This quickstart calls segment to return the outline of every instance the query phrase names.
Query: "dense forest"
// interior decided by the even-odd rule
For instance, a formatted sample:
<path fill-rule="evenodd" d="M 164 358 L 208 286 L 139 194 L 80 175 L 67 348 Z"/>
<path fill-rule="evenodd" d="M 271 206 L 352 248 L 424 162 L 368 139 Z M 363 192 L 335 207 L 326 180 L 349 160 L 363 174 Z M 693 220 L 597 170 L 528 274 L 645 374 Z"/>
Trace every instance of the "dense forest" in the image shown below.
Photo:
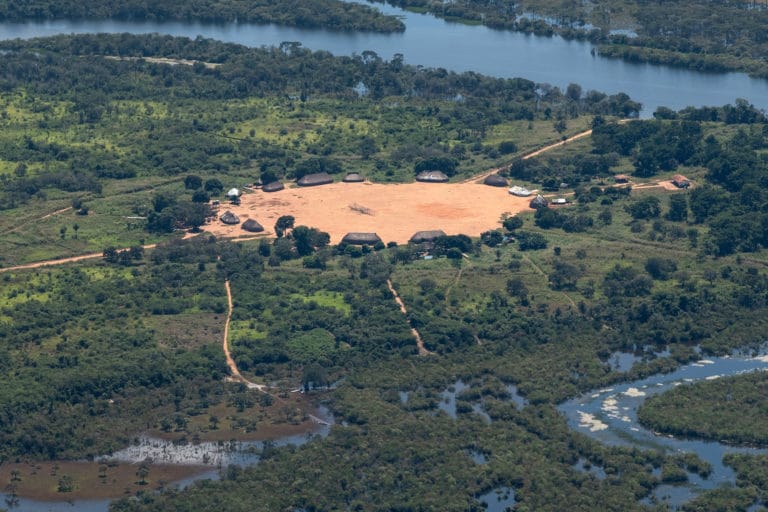
<path fill-rule="evenodd" d="M 667 393 L 651 398 L 645 402 L 638 412 L 638 417 L 643 424 L 657 431 L 684 437 L 692 437 L 716 440 L 725 440 L 732 443 L 765 446 L 768 442 L 764 427 L 768 411 L 765 400 L 768 375 L 764 372 L 717 379 L 692 385 L 681 386 Z"/>
<path fill-rule="evenodd" d="M 428 0 L 395 0 L 388 2 L 401 7 L 429 13 L 454 21 L 483 24 L 493 28 L 520 31 L 542 35 L 558 34 L 568 38 L 588 39 L 597 45 L 600 55 L 622 58 L 634 62 L 650 62 L 706 71 L 739 70 L 758 76 L 768 76 L 768 63 L 765 59 L 768 43 L 765 34 L 765 27 L 768 22 L 768 9 L 765 3 L 752 1 L 730 2 L 715 0 L 649 2 L 637 0 L 606 0 L 586 3 L 553 1 L 491 2 L 476 0 L 461 0 L 453 2 L 436 2 Z"/>
<path fill-rule="evenodd" d="M 521 79 L 505 80 L 412 67 L 371 54 L 340 59 L 290 43 L 274 49 L 251 49 L 204 40 L 119 35 L 79 36 L 2 43 L 0 67 L 0 174 L 3 179 L 0 236 L 3 266 L 99 249 L 100 259 L 40 269 L 0 272 L 0 368 L 7 384 L 0 393 L 0 458 L 7 463 L 101 457 L 147 432 L 191 443 L 232 430 L 233 437 L 307 417 L 279 402 L 299 394 L 330 409 L 336 420 L 328 435 L 300 446 L 264 449 L 258 468 L 223 467 L 221 482 L 202 481 L 181 491 L 154 492 L 162 483 L 152 481 L 138 497 L 114 502 L 112 511 L 189 510 L 485 510 L 488 501 L 512 497 L 517 510 L 667 510 L 653 493 L 711 471 L 696 455 L 606 445 L 570 429 L 557 407 L 562 401 L 597 388 L 666 371 L 693 360 L 763 343 L 768 302 L 765 175 L 766 117 L 745 102 L 704 109 L 658 110 L 653 121 L 616 120 L 635 116 L 640 106 L 624 95 L 608 96 L 573 85 L 562 91 Z M 410 181 L 422 162 L 451 168 L 459 180 L 501 164 L 513 180 L 570 197 L 569 207 L 547 206 L 500 221 L 485 233 L 451 233 L 425 245 L 329 246 L 329 235 L 286 216 L 274 227 L 278 237 L 232 243 L 203 234 L 179 241 L 180 229 L 199 229 L 210 201 L 229 187 L 268 176 L 292 179 L 311 170 L 362 170 L 379 181 Z M 733 486 L 696 494 L 685 510 L 739 510 L 758 505 L 766 493 L 763 459 L 728 457 L 739 478 Z M 233 300 L 229 340 L 234 359 L 245 377 L 266 386 L 267 393 L 229 381 L 221 343 L 228 307 L 224 281 L 230 282 Z M 538 158 L 521 160 L 522 151 L 559 139 L 576 124 L 594 133 Z M 682 172 L 695 182 L 691 189 L 669 190 L 660 185 Z M 628 353 L 638 360 L 627 372 L 614 367 L 613 358 Z M 150 60 L 155 57 L 196 61 L 174 66 Z M 390 282 L 408 308 L 403 315 L 388 286 Z M 631 184 L 614 184 L 613 173 L 628 173 Z M 420 355 L 412 329 L 420 334 L 425 355 Z"/>
<path fill-rule="evenodd" d="M 3 0 L 0 4 L 0 20 L 9 21 L 64 19 L 102 19 L 168 21 L 239 22 L 272 23 L 291 26 L 315 28 L 319 27 L 338 30 L 390 32 L 403 31 L 405 27 L 401 21 L 392 16 L 385 16 L 376 10 L 365 5 L 334 0 L 314 0 L 310 2 L 299 0 L 260 0 L 256 1 L 230 0 L 219 1 L 205 0 L 190 2 L 177 0 L 151 3 L 132 0 L 83 2 L 69 1 L 20 1 Z"/>

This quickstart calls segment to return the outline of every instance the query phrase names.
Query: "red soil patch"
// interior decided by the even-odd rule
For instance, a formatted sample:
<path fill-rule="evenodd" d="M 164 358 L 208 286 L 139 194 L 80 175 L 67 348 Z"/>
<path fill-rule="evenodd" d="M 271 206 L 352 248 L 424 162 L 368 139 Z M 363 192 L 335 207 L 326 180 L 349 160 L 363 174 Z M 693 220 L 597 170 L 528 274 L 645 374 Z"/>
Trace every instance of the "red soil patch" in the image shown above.
<path fill-rule="evenodd" d="M 296 224 L 316 227 L 330 234 L 332 243 L 338 243 L 347 232 L 375 232 L 386 242 L 406 243 L 416 231 L 441 229 L 448 234 L 464 234 L 477 237 L 481 232 L 499 227 L 500 216 L 505 213 L 514 214 L 529 209 L 530 198 L 521 198 L 510 195 L 506 188 L 491 187 L 475 183 L 436 184 L 424 183 L 399 184 L 336 183 L 322 186 L 302 188 L 296 187 L 273 193 L 264 193 L 260 189 L 242 196 L 240 206 L 222 204 L 220 213 L 230 210 L 244 220 L 254 218 L 271 234 L 276 220 L 283 215 L 295 216 Z M 238 226 L 230 226 L 217 221 L 202 228 L 216 236 L 233 237 L 247 234 Z"/>

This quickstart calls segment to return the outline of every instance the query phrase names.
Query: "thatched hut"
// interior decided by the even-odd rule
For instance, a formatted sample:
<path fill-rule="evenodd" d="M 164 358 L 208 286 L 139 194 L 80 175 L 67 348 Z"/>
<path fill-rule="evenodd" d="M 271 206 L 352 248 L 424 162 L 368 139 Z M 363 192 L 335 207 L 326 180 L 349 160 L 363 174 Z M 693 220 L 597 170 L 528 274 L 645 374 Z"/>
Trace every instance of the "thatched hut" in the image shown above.
<path fill-rule="evenodd" d="M 381 239 L 376 233 L 354 232 L 350 232 L 345 235 L 342 239 L 341 243 L 351 245 L 374 245 L 383 241 Z"/>
<path fill-rule="evenodd" d="M 284 189 L 285 187 L 283 183 L 279 181 L 274 181 L 263 186 L 262 189 L 265 192 L 274 192 L 279 191 Z"/>
<path fill-rule="evenodd" d="M 679 188 L 686 188 L 690 187 L 691 182 L 690 181 L 687 177 L 678 174 L 674 176 L 672 180 L 672 184 Z"/>
<path fill-rule="evenodd" d="M 344 177 L 342 181 L 346 183 L 355 183 L 364 182 L 365 178 L 360 174 L 355 172 L 350 172 L 352 173 L 349 173 Z"/>
<path fill-rule="evenodd" d="M 419 244 L 423 243 L 432 242 L 439 237 L 446 236 L 445 232 L 441 230 L 426 230 L 424 231 L 418 231 L 410 238 L 409 242 Z"/>
<path fill-rule="evenodd" d="M 618 174 L 614 176 L 614 179 L 615 183 L 628 183 L 630 179 L 628 175 L 624 174 Z"/>
<path fill-rule="evenodd" d="M 299 179 L 297 183 L 300 186 L 315 186 L 333 183 L 333 178 L 329 174 L 325 172 L 315 173 L 306 175 Z"/>
<path fill-rule="evenodd" d="M 249 232 L 256 233 L 263 232 L 265 228 L 254 219 L 247 219 L 241 226 L 242 229 Z"/>
<path fill-rule="evenodd" d="M 530 201 L 529 206 L 532 208 L 536 209 L 547 208 L 549 201 L 540 194 L 538 194 L 535 198 Z"/>
<path fill-rule="evenodd" d="M 450 181 L 447 175 L 440 171 L 423 171 L 418 174 L 415 179 L 420 182 L 433 183 L 444 183 Z"/>
<path fill-rule="evenodd" d="M 504 187 L 508 186 L 508 182 L 506 178 L 498 174 L 491 174 L 485 178 L 483 182 L 485 185 L 497 187 Z"/>
<path fill-rule="evenodd" d="M 240 223 L 239 217 L 230 211 L 226 211 L 220 218 L 221 222 L 226 224 L 235 225 Z"/>

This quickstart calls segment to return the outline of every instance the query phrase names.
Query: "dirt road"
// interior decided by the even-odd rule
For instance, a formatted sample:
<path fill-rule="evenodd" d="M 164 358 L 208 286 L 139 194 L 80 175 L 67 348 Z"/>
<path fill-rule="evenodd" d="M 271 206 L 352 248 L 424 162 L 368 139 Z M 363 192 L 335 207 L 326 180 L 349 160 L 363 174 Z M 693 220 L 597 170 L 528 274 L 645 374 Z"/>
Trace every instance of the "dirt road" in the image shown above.
<path fill-rule="evenodd" d="M 419 355 L 422 356 L 433 355 L 434 353 L 428 350 L 424 345 L 423 340 L 417 328 L 411 327 L 411 331 L 417 343 L 418 351 Z M 393 286 L 392 282 L 388 278 L 387 283 L 388 287 L 401 311 L 407 318 L 407 310 L 404 303 Z"/>

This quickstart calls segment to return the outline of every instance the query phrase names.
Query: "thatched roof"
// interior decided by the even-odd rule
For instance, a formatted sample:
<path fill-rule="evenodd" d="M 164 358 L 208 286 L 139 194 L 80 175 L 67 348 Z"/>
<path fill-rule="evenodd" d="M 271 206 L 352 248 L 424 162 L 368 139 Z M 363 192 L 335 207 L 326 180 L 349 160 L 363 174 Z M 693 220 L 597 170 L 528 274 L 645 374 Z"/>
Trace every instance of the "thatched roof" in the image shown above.
<path fill-rule="evenodd" d="M 423 171 L 417 175 L 415 179 L 420 182 L 439 183 L 444 183 L 450 181 L 447 175 L 440 171 Z"/>
<path fill-rule="evenodd" d="M 625 183 L 629 181 L 629 176 L 625 174 L 618 174 L 614 176 L 614 181 L 618 183 Z"/>
<path fill-rule="evenodd" d="M 262 189 L 265 192 L 274 192 L 282 190 L 285 188 L 283 183 L 279 181 L 274 181 L 263 186 Z"/>
<path fill-rule="evenodd" d="M 429 242 L 434 240 L 439 237 L 446 236 L 445 232 L 441 230 L 427 230 L 423 231 L 418 231 L 410 238 L 410 242 L 415 243 L 420 243 Z"/>
<path fill-rule="evenodd" d="M 347 234 L 343 237 L 341 242 L 344 244 L 357 245 L 374 245 L 382 241 L 380 237 L 375 233 L 352 232 Z"/>
<path fill-rule="evenodd" d="M 365 179 L 361 174 L 354 172 L 350 173 L 348 173 L 343 179 L 342 181 L 348 183 L 354 183 L 363 182 L 366 180 Z"/>
<path fill-rule="evenodd" d="M 230 211 L 225 212 L 221 217 L 220 215 L 220 219 L 223 223 L 233 225 L 241 223 L 239 217 Z"/>
<path fill-rule="evenodd" d="M 242 229 L 247 231 L 256 233 L 264 231 L 264 227 L 255 220 L 253 219 L 247 219 L 241 226 Z"/>
<path fill-rule="evenodd" d="M 328 173 L 322 172 L 320 173 L 308 174 L 299 179 L 297 183 L 300 186 L 314 186 L 328 184 L 333 183 L 333 179 Z"/>
<path fill-rule="evenodd" d="M 502 176 L 498 174 L 492 174 L 487 176 L 483 182 L 486 185 L 497 187 L 507 187 L 508 183 L 507 179 Z"/>
<path fill-rule="evenodd" d="M 539 193 L 535 198 L 530 201 L 530 207 L 535 209 L 546 208 L 548 205 L 549 201 L 541 195 Z"/>

